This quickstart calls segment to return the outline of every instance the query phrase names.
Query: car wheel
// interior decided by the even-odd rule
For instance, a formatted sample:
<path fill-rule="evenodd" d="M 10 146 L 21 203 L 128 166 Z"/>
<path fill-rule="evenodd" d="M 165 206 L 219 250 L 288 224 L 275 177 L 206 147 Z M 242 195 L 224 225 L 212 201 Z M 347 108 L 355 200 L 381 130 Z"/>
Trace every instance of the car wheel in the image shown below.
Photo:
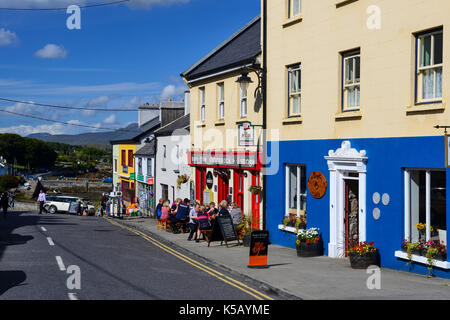
<path fill-rule="evenodd" d="M 51 207 L 50 205 L 48 212 L 52 214 L 55 214 L 57 212 L 57 208 L 53 205 Z"/>

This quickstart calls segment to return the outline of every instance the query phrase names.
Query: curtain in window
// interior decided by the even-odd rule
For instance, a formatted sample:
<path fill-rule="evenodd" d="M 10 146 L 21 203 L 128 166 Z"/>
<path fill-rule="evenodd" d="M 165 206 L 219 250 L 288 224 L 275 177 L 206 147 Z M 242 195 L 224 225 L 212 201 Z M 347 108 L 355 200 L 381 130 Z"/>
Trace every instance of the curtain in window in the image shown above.
<path fill-rule="evenodd" d="M 430 69 L 423 71 L 423 99 L 430 99 L 434 98 L 434 70 Z"/>

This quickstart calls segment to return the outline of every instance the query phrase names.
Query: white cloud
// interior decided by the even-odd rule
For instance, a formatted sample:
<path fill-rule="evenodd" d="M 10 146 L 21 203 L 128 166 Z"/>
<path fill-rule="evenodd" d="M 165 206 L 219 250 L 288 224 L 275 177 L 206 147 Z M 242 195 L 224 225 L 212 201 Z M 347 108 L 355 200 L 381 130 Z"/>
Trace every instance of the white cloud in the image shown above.
<path fill-rule="evenodd" d="M 172 99 L 176 99 L 184 96 L 184 92 L 188 89 L 187 86 L 183 85 L 176 85 L 170 84 L 172 85 L 167 85 L 163 90 L 160 98 L 161 100 Z"/>
<path fill-rule="evenodd" d="M 104 119 L 103 122 L 105 124 L 115 124 L 117 123 L 116 116 L 115 114 L 111 114 L 111 115 Z"/>
<path fill-rule="evenodd" d="M 35 56 L 42 59 L 63 59 L 67 57 L 67 52 L 64 48 L 63 46 L 59 46 L 54 44 L 47 44 L 45 47 L 35 52 Z"/>
<path fill-rule="evenodd" d="M 0 46 L 9 46 L 14 45 L 18 42 L 18 38 L 16 34 L 16 33 L 13 32 L 5 29 L 4 28 L 0 28 Z"/>
<path fill-rule="evenodd" d="M 53 135 L 56 134 L 68 134 L 73 133 L 73 129 L 67 128 L 70 127 L 63 124 L 56 123 L 58 124 L 31 126 L 22 125 L 8 127 L 4 128 L 0 128 L 0 133 L 15 133 L 23 136 L 27 136 L 34 133 L 48 133 Z"/>

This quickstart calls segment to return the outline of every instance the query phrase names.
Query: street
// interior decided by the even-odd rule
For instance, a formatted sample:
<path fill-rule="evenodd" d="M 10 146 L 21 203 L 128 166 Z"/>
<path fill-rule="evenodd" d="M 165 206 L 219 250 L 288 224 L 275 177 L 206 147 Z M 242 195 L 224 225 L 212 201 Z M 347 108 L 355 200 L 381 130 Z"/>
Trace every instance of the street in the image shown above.
<path fill-rule="evenodd" d="M 103 218 L 95 217 L 83 217 L 60 214 L 55 215 L 45 214 L 40 216 L 35 212 L 11 212 L 6 220 L 0 217 L 0 299 L 53 300 L 110 300 L 134 300 L 138 299 L 163 300 L 241 300 L 270 299 L 270 297 L 248 286 L 235 277 L 228 277 L 225 271 L 198 263 L 186 254 L 166 247 L 137 231 L 129 230 Z"/>

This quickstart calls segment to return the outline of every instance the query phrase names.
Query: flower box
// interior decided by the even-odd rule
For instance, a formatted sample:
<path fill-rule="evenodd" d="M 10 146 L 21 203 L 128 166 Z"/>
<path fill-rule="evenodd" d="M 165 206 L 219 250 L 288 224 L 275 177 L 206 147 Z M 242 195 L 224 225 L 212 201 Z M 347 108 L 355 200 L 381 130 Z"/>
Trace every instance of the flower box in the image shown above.
<path fill-rule="evenodd" d="M 356 269 L 367 269 L 369 266 L 374 265 L 379 265 L 379 258 L 378 251 L 374 252 L 371 252 L 362 254 L 362 255 L 355 253 L 349 253 L 351 268 Z"/>
<path fill-rule="evenodd" d="M 309 257 L 322 256 L 323 254 L 323 243 L 321 239 L 318 243 L 306 244 L 308 243 L 302 242 L 298 245 L 296 245 L 297 255 L 299 257 Z"/>

